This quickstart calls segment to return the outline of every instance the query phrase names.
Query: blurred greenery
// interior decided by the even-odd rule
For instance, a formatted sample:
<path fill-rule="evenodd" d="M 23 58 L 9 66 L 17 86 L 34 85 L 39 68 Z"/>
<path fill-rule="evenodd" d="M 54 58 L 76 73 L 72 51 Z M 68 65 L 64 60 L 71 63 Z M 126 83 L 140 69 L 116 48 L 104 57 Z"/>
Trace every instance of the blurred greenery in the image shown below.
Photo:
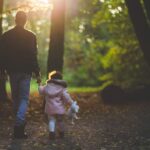
<path fill-rule="evenodd" d="M 143 54 L 140 48 L 133 29 L 124 0 L 78 0 L 78 3 L 72 0 L 70 0 L 67 4 L 66 26 L 65 43 L 64 66 L 64 78 L 68 83 L 69 87 L 81 87 L 80 91 L 97 90 L 102 88 L 112 83 L 120 86 L 123 88 L 130 88 L 135 87 L 141 85 L 150 84 L 150 68 L 145 61 Z M 28 11 L 29 13 L 29 21 L 27 27 L 36 33 L 38 42 L 38 50 L 39 54 L 38 57 L 40 65 L 43 78 L 47 77 L 46 76 L 47 64 L 47 59 L 49 39 L 50 21 L 51 7 L 50 5 L 45 8 L 36 7 L 32 6 Z M 14 0 L 10 1 L 6 0 L 4 10 L 6 12 L 3 16 L 3 25 L 4 31 L 10 28 L 13 24 L 13 20 L 12 16 L 18 9 L 11 10 L 24 4 L 30 4 L 26 3 L 32 0 Z M 36 84 L 32 84 L 32 90 L 37 90 Z M 74 91 L 74 88 L 70 88 L 70 90 Z M 86 88 L 84 87 L 94 87 L 92 88 Z M 72 6 L 76 6 L 75 8 Z M 9 9 L 12 11 L 8 11 Z"/>
<path fill-rule="evenodd" d="M 97 92 L 101 90 L 103 88 L 100 86 L 98 87 L 69 87 L 68 90 L 69 92 L 74 93 L 75 92 L 84 93 L 87 92 L 85 93 L 89 92 L 91 93 L 92 92 Z M 30 89 L 31 93 L 38 93 L 38 86 L 36 82 L 36 80 L 32 80 L 31 83 Z M 11 93 L 10 85 L 8 81 L 6 85 L 8 93 Z"/>

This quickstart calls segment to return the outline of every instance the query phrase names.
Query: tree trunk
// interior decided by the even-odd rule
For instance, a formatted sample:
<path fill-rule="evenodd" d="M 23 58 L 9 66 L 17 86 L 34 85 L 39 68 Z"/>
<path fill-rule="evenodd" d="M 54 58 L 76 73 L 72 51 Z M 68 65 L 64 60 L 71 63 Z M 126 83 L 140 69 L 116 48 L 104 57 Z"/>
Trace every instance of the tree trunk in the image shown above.
<path fill-rule="evenodd" d="M 147 16 L 150 22 L 150 0 L 144 0 L 144 5 L 146 10 Z"/>
<path fill-rule="evenodd" d="M 145 57 L 149 64 L 150 64 L 150 30 L 146 17 L 144 13 L 144 11 L 140 2 L 140 0 L 125 0 L 126 4 L 127 5 L 130 17 L 133 24 L 134 29 L 140 45 Z"/>
<path fill-rule="evenodd" d="M 0 77 L 0 101 L 4 101 L 8 99 L 7 93 L 6 90 L 6 81 L 4 77 Z M 0 0 L 0 37 L 2 34 L 2 20 L 3 6 L 3 0 Z"/>
<path fill-rule="evenodd" d="M 3 8 L 3 0 L 0 0 L 0 37 L 2 34 L 2 20 Z"/>
<path fill-rule="evenodd" d="M 50 42 L 49 48 L 48 61 L 48 69 L 47 71 L 49 72 L 53 70 L 57 70 L 61 72 L 62 72 L 63 68 L 63 64 L 64 46 L 64 39 L 65 21 L 65 0 L 54 0 L 53 5 L 54 3 L 53 11 L 52 9 L 51 24 Z"/>

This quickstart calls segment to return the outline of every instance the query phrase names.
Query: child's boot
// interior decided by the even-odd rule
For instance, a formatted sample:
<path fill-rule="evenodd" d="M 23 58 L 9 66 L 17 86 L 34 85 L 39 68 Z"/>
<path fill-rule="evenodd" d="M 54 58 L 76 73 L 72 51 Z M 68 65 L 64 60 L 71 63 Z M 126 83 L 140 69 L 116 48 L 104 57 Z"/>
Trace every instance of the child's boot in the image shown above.
<path fill-rule="evenodd" d="M 49 139 L 51 140 L 55 140 L 55 132 L 49 132 Z"/>
<path fill-rule="evenodd" d="M 59 132 L 59 136 L 62 140 L 65 136 L 65 133 L 61 131 Z"/>

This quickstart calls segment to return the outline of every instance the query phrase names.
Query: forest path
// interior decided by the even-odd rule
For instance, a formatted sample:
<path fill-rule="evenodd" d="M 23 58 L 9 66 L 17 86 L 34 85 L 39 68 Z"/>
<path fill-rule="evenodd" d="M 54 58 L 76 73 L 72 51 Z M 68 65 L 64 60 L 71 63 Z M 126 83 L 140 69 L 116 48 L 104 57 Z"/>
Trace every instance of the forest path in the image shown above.
<path fill-rule="evenodd" d="M 12 103 L 10 102 L 1 105 L 0 122 L 0 150 L 64 150 L 150 150 L 150 101 L 136 102 L 129 102 L 125 104 L 106 104 L 102 103 L 98 94 L 94 93 L 72 94 L 72 97 L 77 100 L 80 106 L 80 111 L 79 115 L 80 119 L 75 121 L 75 125 L 71 125 L 70 120 L 66 119 L 67 129 L 66 138 L 62 139 L 57 138 L 55 141 L 51 141 L 48 139 L 47 126 L 44 120 L 44 116 L 42 112 L 42 98 L 35 93 L 31 95 L 29 109 L 27 116 L 28 123 L 27 124 L 27 131 L 29 134 L 29 138 L 26 140 L 17 140 L 13 139 L 11 134 L 13 129 L 13 125 L 14 119 L 12 115 Z"/>

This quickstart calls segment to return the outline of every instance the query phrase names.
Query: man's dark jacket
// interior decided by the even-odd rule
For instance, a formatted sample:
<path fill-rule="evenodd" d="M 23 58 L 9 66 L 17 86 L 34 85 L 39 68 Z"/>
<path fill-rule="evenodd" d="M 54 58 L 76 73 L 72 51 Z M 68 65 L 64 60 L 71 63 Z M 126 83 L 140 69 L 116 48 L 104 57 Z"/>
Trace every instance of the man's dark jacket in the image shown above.
<path fill-rule="evenodd" d="M 0 40 L 0 64 L 1 70 L 5 70 L 4 69 L 9 73 L 30 73 L 34 72 L 37 75 L 39 75 L 39 68 L 37 60 L 37 49 L 36 36 L 31 32 L 19 26 L 17 26 L 12 29 L 8 31 L 3 34 Z"/>

